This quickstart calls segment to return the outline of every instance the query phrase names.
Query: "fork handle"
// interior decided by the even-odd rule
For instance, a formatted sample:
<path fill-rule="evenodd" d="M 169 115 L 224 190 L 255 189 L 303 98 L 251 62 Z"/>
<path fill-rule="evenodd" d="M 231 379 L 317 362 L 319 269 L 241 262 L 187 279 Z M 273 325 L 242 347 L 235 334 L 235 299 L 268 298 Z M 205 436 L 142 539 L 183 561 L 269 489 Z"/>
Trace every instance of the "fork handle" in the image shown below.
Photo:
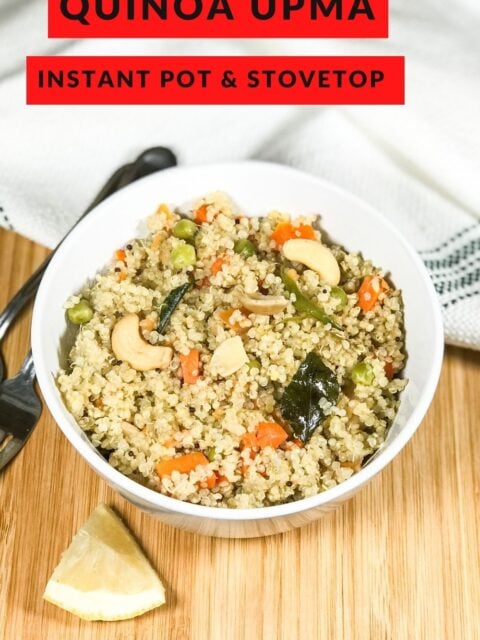
<path fill-rule="evenodd" d="M 45 260 L 29 279 L 28 279 L 11 300 L 0 315 L 0 341 L 3 339 L 13 321 L 22 310 L 36 292 L 46 269 L 50 261 L 56 250 L 62 243 L 65 238 L 64 237 L 57 247 Z M 96 206 L 102 201 L 117 190 L 121 178 L 125 170 L 131 168 L 133 163 L 120 167 L 110 178 L 86 210 L 72 228 Z"/>
<path fill-rule="evenodd" d="M 4 337 L 13 321 L 21 311 L 37 290 L 46 268 L 50 262 L 51 256 L 48 256 L 44 262 L 24 284 L 7 305 L 0 315 L 0 341 Z"/>

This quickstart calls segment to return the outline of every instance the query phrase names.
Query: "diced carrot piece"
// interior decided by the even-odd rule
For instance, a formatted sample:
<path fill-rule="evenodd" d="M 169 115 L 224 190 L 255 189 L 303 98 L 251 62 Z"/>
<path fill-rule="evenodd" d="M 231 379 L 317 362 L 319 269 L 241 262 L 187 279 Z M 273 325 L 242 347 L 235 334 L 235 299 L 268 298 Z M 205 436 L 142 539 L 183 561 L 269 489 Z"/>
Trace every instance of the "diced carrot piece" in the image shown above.
<path fill-rule="evenodd" d="M 126 261 L 126 254 L 125 250 L 121 249 L 116 251 L 115 256 L 117 260 L 125 263 Z"/>
<path fill-rule="evenodd" d="M 224 258 L 220 257 L 215 260 L 211 266 L 211 271 L 213 275 L 217 275 L 222 269 L 224 264 L 226 264 L 226 260 Z"/>
<path fill-rule="evenodd" d="M 288 222 L 278 224 L 271 237 L 278 245 L 282 245 L 287 241 L 291 239 L 301 238 L 304 239 L 315 239 L 315 234 L 313 228 L 311 225 L 300 224 L 299 226 L 295 226 Z"/>
<path fill-rule="evenodd" d="M 257 445 L 262 448 L 269 446 L 276 448 L 280 446 L 288 437 L 287 433 L 278 423 L 269 423 L 266 422 L 257 424 L 256 435 L 256 439 Z"/>
<path fill-rule="evenodd" d="M 159 205 L 159 206 L 156 213 L 159 214 L 163 213 L 166 215 L 167 219 L 172 219 L 172 213 L 169 206 L 167 204 L 163 203 Z"/>
<path fill-rule="evenodd" d="M 283 245 L 287 241 L 294 238 L 293 224 L 292 226 L 291 223 L 282 223 L 278 224 L 271 237 L 278 245 Z"/>
<path fill-rule="evenodd" d="M 377 276 L 366 276 L 363 281 L 358 291 L 358 305 L 365 312 L 370 311 L 374 307 L 378 300 L 381 293 L 389 290 L 388 284 L 384 280 Z"/>
<path fill-rule="evenodd" d="M 217 482 L 217 477 L 215 473 L 211 474 L 213 475 L 208 476 L 206 483 L 207 488 L 212 489 L 216 486 Z"/>
<path fill-rule="evenodd" d="M 258 446 L 257 443 L 256 433 L 252 432 L 247 432 L 246 434 L 242 436 L 241 441 L 244 448 L 252 448 L 256 446 Z"/>
<path fill-rule="evenodd" d="M 389 362 L 385 362 L 384 368 L 386 377 L 390 380 L 392 380 L 394 376 L 395 372 L 393 365 L 393 363 L 388 361 Z"/>
<path fill-rule="evenodd" d="M 230 323 L 230 319 L 236 309 L 226 309 L 219 311 L 219 316 L 223 322 L 229 326 L 229 327 L 233 326 Z"/>
<path fill-rule="evenodd" d="M 200 354 L 198 350 L 193 349 L 186 355 L 180 354 L 179 357 L 181 364 L 183 380 L 186 384 L 195 384 L 200 377 Z"/>
<path fill-rule="evenodd" d="M 277 448 L 287 440 L 288 436 L 287 432 L 277 423 L 271 423 L 263 422 L 258 424 L 255 432 L 249 432 L 242 436 L 241 441 L 244 448 L 260 447 L 261 448 L 269 446 Z"/>
<path fill-rule="evenodd" d="M 297 439 L 293 439 L 293 441 L 292 441 L 297 447 L 302 448 L 304 447 L 304 443 L 301 440 Z"/>
<path fill-rule="evenodd" d="M 305 225 L 301 224 L 295 231 L 295 237 L 305 239 L 315 239 L 315 235 L 313 227 L 310 225 Z"/>
<path fill-rule="evenodd" d="M 207 217 L 207 212 L 208 206 L 205 204 L 201 206 L 195 211 L 195 222 L 199 223 L 200 224 L 208 222 Z"/>
<path fill-rule="evenodd" d="M 179 457 L 171 458 L 166 458 L 160 461 L 156 466 L 156 471 L 159 476 L 166 476 L 171 475 L 173 471 L 177 471 L 186 474 L 193 470 L 198 466 L 209 464 L 208 460 L 204 454 L 199 452 L 193 452 Z"/>
<path fill-rule="evenodd" d="M 238 321 L 232 323 L 230 319 L 233 314 L 238 309 L 226 309 L 219 312 L 219 316 L 222 321 L 227 327 L 231 329 L 238 334 L 243 334 L 249 329 L 241 326 Z"/>
<path fill-rule="evenodd" d="M 118 276 L 117 277 L 119 282 L 126 280 L 127 276 L 126 272 L 122 271 L 120 272 L 118 272 Z"/>
<path fill-rule="evenodd" d="M 197 488 L 204 488 L 213 489 L 220 484 L 224 482 L 228 482 L 228 480 L 225 476 L 221 475 L 216 471 L 208 477 L 205 481 L 196 483 Z"/>

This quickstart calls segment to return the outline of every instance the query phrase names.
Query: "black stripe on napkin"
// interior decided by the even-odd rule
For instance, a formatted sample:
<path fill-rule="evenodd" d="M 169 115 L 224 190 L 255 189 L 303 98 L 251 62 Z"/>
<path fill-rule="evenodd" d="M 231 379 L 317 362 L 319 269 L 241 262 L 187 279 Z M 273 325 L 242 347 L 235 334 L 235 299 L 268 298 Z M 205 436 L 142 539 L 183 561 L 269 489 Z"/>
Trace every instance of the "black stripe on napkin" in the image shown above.
<path fill-rule="evenodd" d="M 425 255 L 438 253 L 465 235 L 469 232 L 480 226 L 480 222 L 477 222 L 461 230 L 450 237 L 441 244 L 436 247 L 432 249 L 424 250 L 419 252 L 420 255 Z"/>
<path fill-rule="evenodd" d="M 425 250 L 420 253 L 429 272 L 443 308 L 448 308 L 464 300 L 480 295 L 480 223 L 476 223 L 458 232 L 433 249 Z"/>

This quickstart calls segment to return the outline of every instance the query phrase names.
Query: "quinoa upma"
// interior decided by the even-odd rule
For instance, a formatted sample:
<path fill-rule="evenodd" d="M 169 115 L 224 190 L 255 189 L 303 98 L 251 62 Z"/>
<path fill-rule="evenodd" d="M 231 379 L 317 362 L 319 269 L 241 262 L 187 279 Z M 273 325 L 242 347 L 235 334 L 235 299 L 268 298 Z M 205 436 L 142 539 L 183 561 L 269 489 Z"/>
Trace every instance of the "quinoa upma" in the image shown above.
<path fill-rule="evenodd" d="M 276 211 L 263 218 L 246 218 L 224 194 L 214 193 L 179 215 L 163 204 L 148 221 L 149 234 L 118 249 L 110 265 L 66 304 L 68 319 L 79 326 L 69 357 L 69 369 L 58 372 L 57 383 L 66 405 L 88 437 L 114 467 L 134 480 L 166 495 L 202 505 L 236 508 L 267 506 L 297 500 L 328 489 L 352 476 L 381 445 L 398 408 L 399 394 L 407 383 L 400 377 L 405 361 L 402 297 L 384 272 L 359 254 L 322 240 L 314 216 L 292 219 Z"/>

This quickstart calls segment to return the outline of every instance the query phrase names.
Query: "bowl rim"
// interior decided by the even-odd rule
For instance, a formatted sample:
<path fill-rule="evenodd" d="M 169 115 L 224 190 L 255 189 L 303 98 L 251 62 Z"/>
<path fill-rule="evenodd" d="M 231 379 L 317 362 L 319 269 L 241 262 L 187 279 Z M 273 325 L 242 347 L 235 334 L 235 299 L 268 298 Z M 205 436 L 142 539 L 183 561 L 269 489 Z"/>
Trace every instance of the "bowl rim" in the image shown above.
<path fill-rule="evenodd" d="M 441 372 L 444 348 L 443 325 L 439 301 L 428 273 L 418 254 L 393 224 L 373 207 L 358 197 L 322 178 L 282 164 L 253 160 L 242 160 L 175 167 L 162 171 L 162 178 L 172 172 L 188 172 L 207 169 L 214 171 L 235 170 L 249 165 L 253 171 L 267 169 L 282 172 L 309 181 L 329 190 L 339 197 L 365 210 L 382 225 L 405 250 L 425 285 L 431 310 L 431 321 L 430 328 L 436 347 L 422 395 L 399 435 L 366 466 L 346 480 L 332 488 L 306 498 L 283 504 L 263 507 L 231 509 L 199 505 L 166 496 L 134 481 L 110 465 L 93 447 L 69 421 L 72 417 L 66 408 L 52 379 L 52 374 L 43 365 L 41 355 L 42 333 L 42 308 L 48 308 L 48 290 L 55 277 L 57 264 L 75 243 L 77 231 L 85 225 L 91 225 L 96 216 L 101 215 L 105 204 L 101 203 L 86 216 L 65 239 L 52 258 L 40 285 L 34 304 L 31 334 L 32 348 L 37 379 L 46 405 L 60 429 L 76 450 L 101 477 L 128 499 L 132 496 L 154 511 L 172 512 L 195 518 L 228 521 L 244 521 L 272 519 L 303 512 L 345 499 L 375 476 L 389 464 L 411 438 L 423 419 L 433 398 Z M 141 179 L 109 197 L 106 202 L 122 199 L 125 191 L 142 190 L 145 184 L 159 178 L 157 173 Z"/>

